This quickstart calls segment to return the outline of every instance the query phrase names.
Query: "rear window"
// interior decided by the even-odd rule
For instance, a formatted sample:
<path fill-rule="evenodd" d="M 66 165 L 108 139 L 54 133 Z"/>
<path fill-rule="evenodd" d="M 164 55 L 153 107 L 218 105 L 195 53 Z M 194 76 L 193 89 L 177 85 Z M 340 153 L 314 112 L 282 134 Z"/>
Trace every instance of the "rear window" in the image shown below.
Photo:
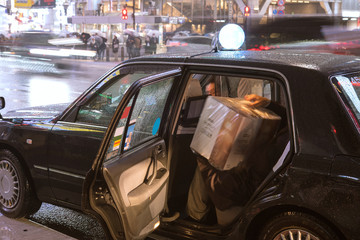
<path fill-rule="evenodd" d="M 360 131 L 360 123 L 359 125 L 360 119 L 360 73 L 356 73 L 358 74 L 346 75 L 339 75 L 334 77 L 332 81 L 336 89 L 344 102 L 348 112 L 355 123 L 359 131 Z"/>

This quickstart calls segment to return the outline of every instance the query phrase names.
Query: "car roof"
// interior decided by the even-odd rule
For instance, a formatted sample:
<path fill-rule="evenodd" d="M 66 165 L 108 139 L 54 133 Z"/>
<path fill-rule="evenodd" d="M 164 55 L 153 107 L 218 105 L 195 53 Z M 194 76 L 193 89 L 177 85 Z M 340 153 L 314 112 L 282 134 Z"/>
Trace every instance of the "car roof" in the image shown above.
<path fill-rule="evenodd" d="M 131 59 L 123 63 L 145 61 L 170 63 L 182 65 L 205 63 L 206 64 L 244 66 L 267 68 L 280 71 L 286 68 L 292 67 L 301 68 L 305 70 L 314 70 L 322 73 L 326 75 L 331 75 L 340 72 L 345 72 L 360 71 L 360 58 L 355 56 L 347 55 L 338 55 L 330 53 L 320 53 L 312 51 L 296 50 L 277 50 L 263 51 L 223 51 L 199 54 L 193 56 L 189 53 L 175 54 L 162 54 L 152 55 Z"/>

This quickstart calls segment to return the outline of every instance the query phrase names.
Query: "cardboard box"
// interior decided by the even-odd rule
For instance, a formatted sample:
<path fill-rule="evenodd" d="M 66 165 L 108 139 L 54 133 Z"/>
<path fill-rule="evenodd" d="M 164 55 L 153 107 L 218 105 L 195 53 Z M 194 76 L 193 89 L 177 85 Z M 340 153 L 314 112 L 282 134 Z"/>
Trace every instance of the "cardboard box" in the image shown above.
<path fill-rule="evenodd" d="M 246 159 L 251 157 L 251 152 L 267 143 L 274 137 L 280 122 L 281 118 L 277 115 L 269 110 L 264 108 L 255 108 L 248 106 L 249 102 L 245 100 L 236 98 L 216 97 L 209 96 L 206 101 L 202 112 L 190 146 L 193 151 L 209 160 L 211 165 L 220 170 L 228 170 L 239 165 L 240 162 L 246 161 Z"/>

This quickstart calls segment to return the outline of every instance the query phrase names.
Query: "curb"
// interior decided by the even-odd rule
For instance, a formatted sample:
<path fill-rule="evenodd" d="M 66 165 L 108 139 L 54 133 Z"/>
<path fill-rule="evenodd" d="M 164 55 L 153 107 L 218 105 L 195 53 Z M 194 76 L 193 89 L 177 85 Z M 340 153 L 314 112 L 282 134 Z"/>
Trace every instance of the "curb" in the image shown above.
<path fill-rule="evenodd" d="M 76 240 L 76 239 L 36 223 L 24 218 L 16 219 L 11 219 L 4 216 L 0 214 L 0 240 L 12 240 L 16 239 L 27 240 L 31 240 L 35 239 L 40 240 L 50 240 L 48 239 L 57 240 Z"/>

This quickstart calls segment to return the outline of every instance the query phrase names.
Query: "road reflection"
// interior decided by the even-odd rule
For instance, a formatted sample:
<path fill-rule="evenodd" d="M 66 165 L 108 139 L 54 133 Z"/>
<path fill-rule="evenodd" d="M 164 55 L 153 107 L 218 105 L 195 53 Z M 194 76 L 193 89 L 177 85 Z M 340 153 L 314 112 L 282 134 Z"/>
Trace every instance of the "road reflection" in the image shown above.
<path fill-rule="evenodd" d="M 61 63 L 69 66 L 65 69 L 60 69 L 58 73 L 38 72 L 39 68 L 43 68 L 39 65 L 36 65 L 33 60 L 22 61 L 15 65 L 7 64 L 0 56 L 0 95 L 6 98 L 6 107 L 0 112 L 4 113 L 11 110 L 42 105 L 62 103 L 69 103 L 76 99 L 77 97 L 106 72 L 117 64 L 116 62 L 95 62 L 91 60 L 69 60 Z"/>
<path fill-rule="evenodd" d="M 60 81 L 56 79 L 50 79 L 46 77 L 42 76 L 37 76 L 29 78 L 29 102 L 30 106 L 34 106 L 43 105 L 45 101 L 47 104 L 66 103 L 70 102 L 74 100 L 70 93 L 71 93 L 70 86 L 65 82 Z"/>

